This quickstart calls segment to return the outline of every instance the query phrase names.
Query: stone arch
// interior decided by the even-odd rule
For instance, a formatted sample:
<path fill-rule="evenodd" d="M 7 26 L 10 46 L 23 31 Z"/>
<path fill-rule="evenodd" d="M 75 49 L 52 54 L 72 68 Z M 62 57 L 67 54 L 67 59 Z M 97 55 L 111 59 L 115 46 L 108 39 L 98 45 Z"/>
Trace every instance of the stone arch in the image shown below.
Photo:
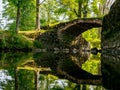
<path fill-rule="evenodd" d="M 86 44 L 87 46 L 87 42 L 85 39 L 84 41 L 81 34 L 86 31 L 92 28 L 99 27 L 103 26 L 102 25 L 102 20 L 98 18 L 90 18 L 84 19 L 85 18 L 81 19 L 76 19 L 72 21 L 68 22 L 66 24 L 65 23 L 63 28 L 63 26 L 59 28 L 57 32 L 58 38 L 64 45 L 69 45 L 67 46 L 72 45 L 72 42 L 76 42 L 77 43 L 73 45 L 75 46 L 76 44 L 76 46 L 81 45 L 78 43 L 82 43 L 82 42 Z M 80 40 L 75 40 L 78 39 Z"/>

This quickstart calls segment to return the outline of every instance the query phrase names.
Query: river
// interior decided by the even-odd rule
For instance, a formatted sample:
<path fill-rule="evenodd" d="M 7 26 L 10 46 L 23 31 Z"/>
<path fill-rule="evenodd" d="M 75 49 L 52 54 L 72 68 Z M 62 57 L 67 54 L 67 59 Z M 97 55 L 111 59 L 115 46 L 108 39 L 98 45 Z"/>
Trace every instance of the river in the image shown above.
<path fill-rule="evenodd" d="M 119 86 L 120 82 L 116 80 L 120 80 L 120 75 L 119 56 L 112 55 L 108 53 L 109 54 L 103 54 L 99 53 L 96 55 L 92 54 L 89 52 L 85 51 L 77 53 L 67 52 L 63 52 L 58 52 L 31 52 L 27 53 L 23 52 L 1 52 L 0 55 L 0 90 L 108 90 L 106 89 L 112 90 L 116 90 L 117 86 Z"/>

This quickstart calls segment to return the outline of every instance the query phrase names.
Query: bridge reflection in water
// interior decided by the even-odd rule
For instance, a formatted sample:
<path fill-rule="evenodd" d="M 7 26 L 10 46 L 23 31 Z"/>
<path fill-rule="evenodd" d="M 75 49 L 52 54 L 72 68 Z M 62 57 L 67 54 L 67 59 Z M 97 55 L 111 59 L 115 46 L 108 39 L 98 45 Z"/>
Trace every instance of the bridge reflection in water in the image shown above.
<path fill-rule="evenodd" d="M 104 90 L 103 86 L 104 87 L 107 89 L 112 90 L 118 90 L 115 88 L 119 88 L 120 80 L 120 75 L 119 56 L 117 57 L 114 55 L 106 54 L 102 54 L 102 58 L 101 56 L 102 61 L 100 61 L 100 56 L 99 58 L 95 55 L 91 55 L 90 52 L 87 52 L 85 51 L 81 53 L 66 53 L 60 52 L 56 53 L 52 52 L 42 52 L 31 54 L 29 55 L 34 57 L 32 61 L 29 57 L 29 60 L 20 60 L 21 57 L 23 59 L 20 54 L 19 59 L 15 58 L 18 56 L 12 53 L 13 58 L 9 55 L 1 55 L 4 56 L 8 56 L 8 57 L 4 57 L 4 64 L 1 58 L 0 68 L 3 70 L 7 70 L 4 72 L 8 71 L 8 75 L 11 76 L 12 79 L 11 84 L 7 80 L 7 82 L 5 86 L 14 88 L 16 90 L 24 89 L 31 90 L 37 90 L 41 89 L 41 87 L 47 85 L 45 88 L 50 88 L 51 82 L 49 78 L 46 78 L 44 81 L 42 78 L 50 75 L 57 76 L 58 78 L 53 80 L 61 79 L 68 80 L 75 84 L 74 86 L 71 90 L 75 89 L 76 90 L 81 90 L 80 88 L 87 90 L 88 90 L 92 87 L 88 87 L 87 85 L 91 85 L 95 86 L 94 89 L 100 86 L 101 87 L 97 90 Z M 46 82 L 45 85 L 42 84 L 42 81 Z M 0 87 L 2 85 L 4 86 L 0 79 L 1 84 Z M 96 62 L 98 63 L 93 63 Z M 9 61 L 8 60 L 9 57 Z M 14 81 L 14 85 L 13 83 Z"/>
<path fill-rule="evenodd" d="M 99 66 L 101 64 L 97 65 L 96 69 L 97 73 L 93 74 L 83 69 L 82 66 L 85 62 L 87 62 L 90 56 L 90 52 L 82 52 L 81 54 L 79 53 L 65 53 L 61 52 L 57 53 L 51 52 L 38 52 L 40 53 L 35 53 L 34 56 L 38 55 L 37 56 L 39 57 L 33 57 L 36 59 L 34 60 L 28 61 L 22 64 L 23 65 L 16 68 L 15 85 L 16 90 L 19 90 L 19 84 L 18 86 L 19 80 L 18 78 L 19 70 L 23 69 L 32 70 L 34 71 L 35 78 L 35 86 L 36 90 L 39 90 L 39 79 L 41 74 L 47 75 L 50 74 L 59 77 L 61 79 L 65 79 L 77 84 L 75 87 L 76 88 L 80 88 L 80 84 L 84 84 L 84 85 L 83 89 L 86 85 L 102 85 L 102 76 L 100 72 L 102 72 L 99 70 L 101 70 Z"/>
<path fill-rule="evenodd" d="M 57 54 L 51 53 L 46 53 L 45 56 L 41 57 L 37 60 L 34 61 L 37 62 L 38 65 L 42 67 L 47 67 L 51 68 L 51 74 L 58 76 L 58 77 L 70 80 L 76 83 L 88 83 L 88 82 L 84 82 L 86 81 L 90 81 L 89 82 L 89 85 L 90 83 L 93 84 L 100 84 L 101 80 L 101 75 L 93 75 L 82 69 L 82 64 L 86 62 L 84 61 L 87 61 L 89 56 L 87 53 L 83 55 L 77 54 L 79 55 L 75 54 L 71 54 L 61 53 Z"/>

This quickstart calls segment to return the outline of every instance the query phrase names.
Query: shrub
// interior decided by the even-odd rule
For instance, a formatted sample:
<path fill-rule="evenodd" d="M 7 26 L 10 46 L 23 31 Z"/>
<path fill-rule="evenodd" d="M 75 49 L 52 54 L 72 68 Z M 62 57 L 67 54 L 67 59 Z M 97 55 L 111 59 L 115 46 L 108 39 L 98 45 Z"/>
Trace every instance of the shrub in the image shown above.
<path fill-rule="evenodd" d="M 8 32 L 9 31 L 0 31 L 0 48 L 3 49 L 29 49 L 33 48 L 33 42 L 31 41 L 26 37 L 22 35 L 17 34 Z"/>

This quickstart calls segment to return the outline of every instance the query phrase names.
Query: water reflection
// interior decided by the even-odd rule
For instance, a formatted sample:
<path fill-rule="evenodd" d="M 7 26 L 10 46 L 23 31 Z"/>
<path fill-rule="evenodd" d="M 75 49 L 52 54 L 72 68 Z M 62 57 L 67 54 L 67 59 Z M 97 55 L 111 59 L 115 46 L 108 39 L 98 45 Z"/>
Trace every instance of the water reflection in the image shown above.
<path fill-rule="evenodd" d="M 101 76 L 99 75 L 93 75 L 90 73 L 82 69 L 82 64 L 86 62 L 88 58 L 88 54 L 83 53 L 85 54 L 84 55 L 78 54 L 79 55 L 75 54 L 71 54 L 61 53 L 57 54 L 51 53 L 47 53 L 43 55 L 41 56 L 43 57 L 39 57 L 41 58 L 35 60 L 36 63 L 37 61 L 38 66 L 44 67 L 48 67 L 51 68 L 51 74 L 58 76 L 59 78 L 63 78 L 73 81 L 71 82 L 80 83 L 88 83 L 88 80 L 90 84 L 95 84 L 96 82 L 99 83 L 101 82 Z"/>
<path fill-rule="evenodd" d="M 102 76 L 100 70 L 100 61 L 98 57 L 93 55 L 89 55 L 91 54 L 86 52 L 78 53 L 65 53 L 61 52 L 57 53 L 51 52 L 30 53 L 16 52 L 2 52 L 4 53 L 0 53 L 0 70 L 3 80 L 5 80 L 5 82 L 4 83 L 1 79 L 0 82 L 0 89 L 6 90 L 4 89 L 13 90 L 95 90 L 95 89 L 99 90 L 103 89 L 102 84 Z M 6 78 L 6 74 L 8 78 Z M 63 84 L 63 86 L 61 85 L 59 84 Z"/>

